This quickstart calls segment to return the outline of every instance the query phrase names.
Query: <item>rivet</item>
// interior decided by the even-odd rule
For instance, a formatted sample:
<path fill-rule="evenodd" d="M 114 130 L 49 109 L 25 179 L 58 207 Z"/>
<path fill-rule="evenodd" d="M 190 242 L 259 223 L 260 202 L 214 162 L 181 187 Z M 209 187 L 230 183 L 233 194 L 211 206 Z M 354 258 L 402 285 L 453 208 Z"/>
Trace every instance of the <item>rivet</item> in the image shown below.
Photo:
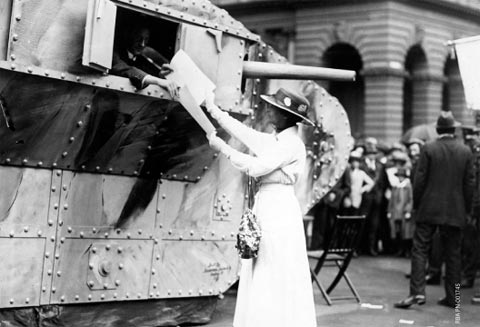
<path fill-rule="evenodd" d="M 104 235 L 105 238 L 108 238 L 109 237 L 109 233 L 107 232 L 105 232 Z M 108 250 L 108 249 L 107 248 L 107 250 Z"/>
<path fill-rule="evenodd" d="M 97 248 L 95 247 L 93 247 L 91 251 L 93 252 L 91 253 L 96 253 L 97 252 Z"/>
<path fill-rule="evenodd" d="M 138 231 L 138 234 L 142 234 L 142 230 L 140 228 Z"/>
<path fill-rule="evenodd" d="M 162 199 L 165 199 L 166 198 L 166 194 L 162 194 Z"/>
<path fill-rule="evenodd" d="M 115 280 L 115 285 L 118 286 L 120 285 L 120 280 Z"/>
<path fill-rule="evenodd" d="M 76 76 L 76 80 L 77 82 L 81 80 L 80 76 Z"/>
<path fill-rule="evenodd" d="M 52 287 L 51 291 L 52 293 L 56 293 L 56 287 Z"/>
<path fill-rule="evenodd" d="M 17 41 L 18 40 L 18 36 L 19 35 L 15 34 L 13 36 L 13 41 Z"/>
<path fill-rule="evenodd" d="M 104 289 L 108 289 L 108 283 L 104 283 L 103 286 Z"/>
<path fill-rule="evenodd" d="M 28 233 L 29 229 L 29 227 L 27 226 L 24 227 L 24 232 L 27 233 Z"/>
<path fill-rule="evenodd" d="M 90 280 L 88 283 L 89 286 L 92 287 L 95 285 L 93 280 Z"/>
<path fill-rule="evenodd" d="M 83 122 L 82 121 L 78 121 L 77 123 L 77 127 L 81 127 L 83 124 Z"/>
<path fill-rule="evenodd" d="M 68 204 L 64 204 L 64 210 L 68 210 Z"/>
<path fill-rule="evenodd" d="M 7 162 L 5 163 L 10 163 L 11 161 L 10 157 L 9 159 L 8 157 L 5 161 Z"/>
<path fill-rule="evenodd" d="M 91 300 L 92 299 L 92 295 L 90 293 L 88 296 L 88 300 Z"/>
<path fill-rule="evenodd" d="M 155 269 L 152 269 L 151 273 L 153 276 L 156 272 Z"/>
<path fill-rule="evenodd" d="M 143 297 L 142 296 L 141 293 L 138 293 L 137 296 L 139 298 Z"/>
<path fill-rule="evenodd" d="M 10 299 L 9 303 L 10 301 L 10 304 L 14 304 L 14 299 Z"/>
<path fill-rule="evenodd" d="M 160 258 L 160 255 L 157 255 L 156 258 L 156 260 L 160 260 L 161 256 Z"/>
<path fill-rule="evenodd" d="M 130 233 L 126 233 L 128 234 L 126 235 L 129 240 L 131 238 L 131 234 Z"/>
<path fill-rule="evenodd" d="M 28 297 L 25 299 L 25 303 L 28 304 L 29 304 L 30 300 Z"/>
<path fill-rule="evenodd" d="M 38 236 L 41 236 L 42 235 L 42 231 L 40 229 L 37 233 Z"/>
<path fill-rule="evenodd" d="M 106 245 L 106 250 L 109 251 L 111 247 L 111 245 L 109 244 Z M 107 235 L 109 234 L 107 233 L 106 233 Z"/>
<path fill-rule="evenodd" d="M 27 67 L 27 71 L 28 73 L 32 73 L 33 71 L 34 70 L 30 67 Z"/>
<path fill-rule="evenodd" d="M 51 242 L 55 242 L 55 236 L 51 236 Z"/>
<path fill-rule="evenodd" d="M 27 160 L 26 158 L 22 160 L 23 164 L 27 164 L 28 162 L 28 158 Z"/>
<path fill-rule="evenodd" d="M 55 259 L 57 259 L 57 261 L 60 257 L 60 256 L 57 252 L 55 255 Z"/>
<path fill-rule="evenodd" d="M 63 73 L 61 73 L 61 79 L 65 79 L 65 74 Z"/>
<path fill-rule="evenodd" d="M 61 271 L 58 271 L 57 274 L 58 277 L 61 277 Z"/>
<path fill-rule="evenodd" d="M 116 293 L 115 294 L 114 292 L 113 297 L 115 300 L 118 296 L 118 294 Z"/>
<path fill-rule="evenodd" d="M 122 247 L 118 247 L 117 251 L 118 253 L 122 253 L 123 249 Z"/>
<path fill-rule="evenodd" d="M 11 64 L 11 70 L 15 70 L 16 69 L 16 65 L 15 64 Z"/>
<path fill-rule="evenodd" d="M 90 262 L 89 265 L 89 269 L 92 270 L 93 270 L 94 266 L 94 264 Z"/>
<path fill-rule="evenodd" d="M 42 292 L 46 292 L 46 287 L 42 287 Z"/>
<path fill-rule="evenodd" d="M 96 233 L 96 229 L 94 226 L 92 229 L 92 233 L 96 234 L 94 233 Z"/>
<path fill-rule="evenodd" d="M 60 242 L 63 244 L 65 241 L 65 237 L 61 237 Z M 52 236 L 52 238 L 53 238 L 53 237 Z"/>
<path fill-rule="evenodd" d="M 125 267 L 124 266 L 121 262 L 118 267 L 119 267 L 120 271 L 121 270 Z"/>
<path fill-rule="evenodd" d="M 44 74 L 45 76 L 49 76 L 49 71 L 45 71 Z"/>
<path fill-rule="evenodd" d="M 79 295 L 75 295 L 75 300 L 78 301 L 79 299 Z"/>
<path fill-rule="evenodd" d="M 84 237 L 84 233 L 82 232 L 81 231 L 79 235 L 81 239 L 82 238 Z"/>

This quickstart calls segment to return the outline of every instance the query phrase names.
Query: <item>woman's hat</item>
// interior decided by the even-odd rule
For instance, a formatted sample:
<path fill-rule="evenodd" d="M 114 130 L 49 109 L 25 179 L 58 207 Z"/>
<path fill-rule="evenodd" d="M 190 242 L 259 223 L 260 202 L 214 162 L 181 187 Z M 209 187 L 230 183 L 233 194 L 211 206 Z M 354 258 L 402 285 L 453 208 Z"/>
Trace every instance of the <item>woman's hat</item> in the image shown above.
<path fill-rule="evenodd" d="M 459 122 L 455 121 L 454 117 L 451 111 L 441 111 L 440 115 L 437 120 L 436 128 L 438 129 L 442 129 L 458 127 L 461 125 Z"/>
<path fill-rule="evenodd" d="M 310 105 L 307 99 L 302 96 L 293 93 L 284 89 L 285 88 L 281 88 L 273 95 L 259 95 L 263 100 L 273 105 L 278 108 L 288 112 L 303 119 L 306 123 L 315 126 L 315 125 L 307 116 L 307 112 Z"/>

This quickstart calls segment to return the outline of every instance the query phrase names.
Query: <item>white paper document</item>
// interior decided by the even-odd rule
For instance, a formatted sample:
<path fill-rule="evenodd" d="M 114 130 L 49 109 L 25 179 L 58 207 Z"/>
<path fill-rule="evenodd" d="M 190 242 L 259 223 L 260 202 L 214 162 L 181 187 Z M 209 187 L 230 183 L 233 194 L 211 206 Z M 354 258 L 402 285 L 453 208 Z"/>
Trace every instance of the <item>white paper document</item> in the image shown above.
<path fill-rule="evenodd" d="M 197 105 L 200 105 L 205 99 L 205 94 L 213 92 L 217 86 L 209 79 L 183 50 L 179 50 L 172 59 L 170 65 L 174 71 L 165 77 L 169 80 L 173 80 L 179 87 L 187 86 Z"/>
<path fill-rule="evenodd" d="M 200 106 L 204 101 L 207 94 L 212 93 L 215 88 L 215 84 L 206 76 L 183 50 L 179 50 L 172 59 L 170 65 L 174 71 L 167 75 L 166 78 L 175 82 L 180 87 L 179 96 L 179 101 L 201 127 L 208 136 L 216 129 L 205 114 Z"/>

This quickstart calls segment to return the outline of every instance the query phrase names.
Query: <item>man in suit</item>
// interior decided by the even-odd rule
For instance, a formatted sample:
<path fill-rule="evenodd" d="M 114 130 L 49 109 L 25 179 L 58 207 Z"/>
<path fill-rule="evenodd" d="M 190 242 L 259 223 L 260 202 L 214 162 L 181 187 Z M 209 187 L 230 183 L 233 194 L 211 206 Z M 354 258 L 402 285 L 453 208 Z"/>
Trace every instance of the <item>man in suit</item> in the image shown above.
<path fill-rule="evenodd" d="M 172 97 L 178 96 L 178 86 L 173 82 L 163 78 L 173 71 L 168 64 L 168 60 L 157 51 L 152 48 L 147 46 L 150 38 L 150 29 L 141 23 L 135 23 L 131 29 L 127 31 L 124 41 L 114 50 L 111 73 L 117 75 L 129 78 L 131 82 L 137 89 L 141 89 L 151 84 L 154 84 L 167 89 Z"/>
<path fill-rule="evenodd" d="M 452 113 L 443 111 L 439 117 L 436 126 L 439 139 L 425 144 L 419 159 L 413 189 L 413 208 L 417 211 L 416 218 L 416 226 L 413 239 L 412 260 L 410 286 L 410 296 L 394 305 L 398 308 L 408 308 L 414 304 L 422 304 L 426 303 L 425 290 L 426 283 L 425 278 L 428 253 L 435 231 L 439 228 L 446 264 L 445 292 L 446 296 L 437 303 L 449 307 L 455 307 L 456 292 L 460 290 L 461 270 L 461 249 L 462 229 L 466 225 L 467 215 L 470 211 L 474 186 L 473 156 L 469 148 L 460 141 L 455 138 L 455 127 L 459 125 L 454 119 Z"/>

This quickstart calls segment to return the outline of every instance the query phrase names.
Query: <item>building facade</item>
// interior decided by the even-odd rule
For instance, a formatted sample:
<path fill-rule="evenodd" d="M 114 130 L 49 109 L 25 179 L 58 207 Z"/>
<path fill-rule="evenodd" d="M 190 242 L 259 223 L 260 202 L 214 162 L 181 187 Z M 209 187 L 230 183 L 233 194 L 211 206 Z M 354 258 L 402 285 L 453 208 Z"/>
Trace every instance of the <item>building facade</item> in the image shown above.
<path fill-rule="evenodd" d="M 343 104 L 350 118 L 353 135 L 357 137 L 373 136 L 387 143 L 398 141 L 404 131 L 415 125 L 435 122 L 440 110 L 451 110 L 457 119 L 465 124 L 474 124 L 474 114 L 466 109 L 463 88 L 454 51 L 446 45 L 446 41 L 480 34 L 480 0 L 282 0 L 273 1 L 251 0 L 218 0 L 213 2 L 222 7 L 256 33 L 292 62 L 297 64 L 356 70 L 358 78 L 354 83 L 318 81 Z"/>

